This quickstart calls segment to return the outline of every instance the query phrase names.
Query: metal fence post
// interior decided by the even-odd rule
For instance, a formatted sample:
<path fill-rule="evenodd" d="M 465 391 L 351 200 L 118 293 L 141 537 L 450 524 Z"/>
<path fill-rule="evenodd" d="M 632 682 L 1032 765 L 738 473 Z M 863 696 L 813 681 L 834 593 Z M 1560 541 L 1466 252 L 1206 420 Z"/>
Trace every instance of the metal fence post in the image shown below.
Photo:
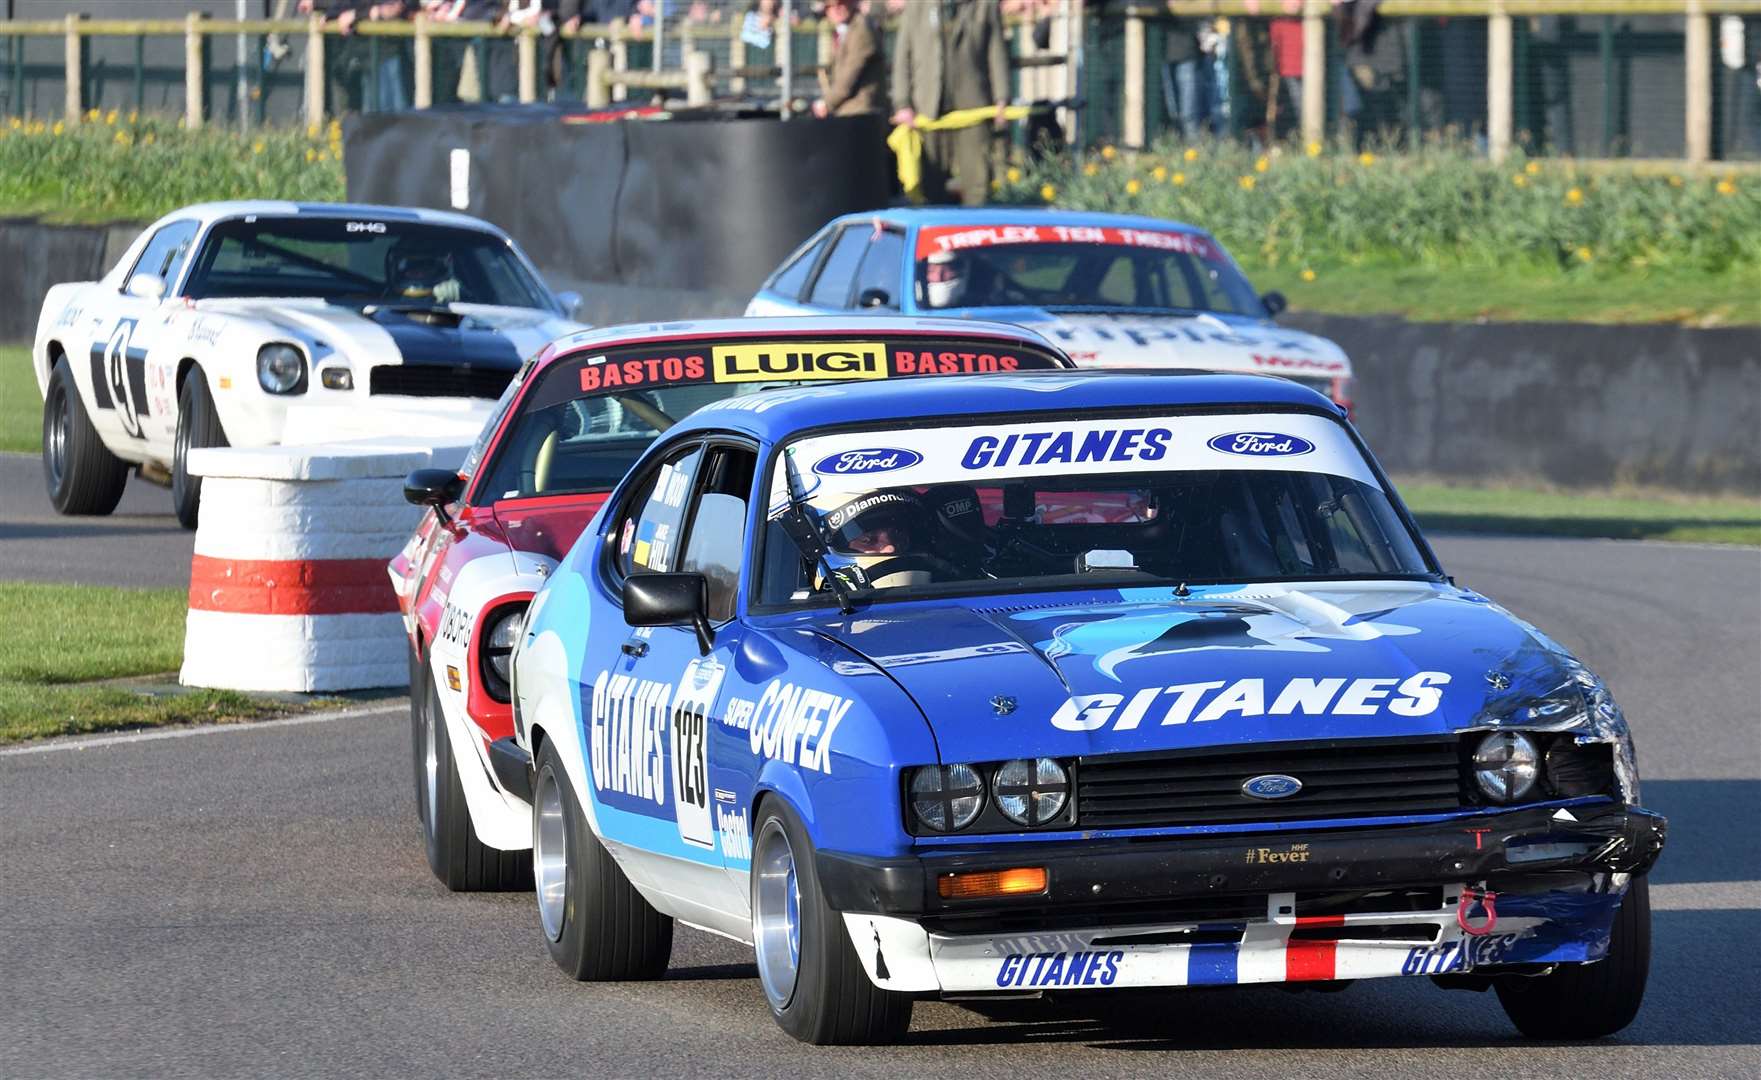
<path fill-rule="evenodd" d="M 538 98 L 538 35 L 535 27 L 527 26 L 519 29 L 517 40 L 518 84 L 518 100 L 522 103 L 535 102 Z"/>
<path fill-rule="evenodd" d="M 82 56 L 82 45 L 79 22 L 83 15 L 69 13 L 65 18 L 64 61 L 64 88 L 65 92 L 64 111 L 66 122 L 70 124 L 79 122 L 83 113 Z"/>
<path fill-rule="evenodd" d="M 740 33 L 740 27 L 731 27 L 732 31 L 729 41 L 729 66 L 736 71 L 744 68 L 747 63 L 747 45 Z M 735 96 L 744 96 L 747 91 L 747 82 L 743 76 L 735 76 L 730 79 L 729 86 L 730 93 Z"/>
<path fill-rule="evenodd" d="M 773 48 L 780 72 L 778 83 L 780 100 L 779 113 L 781 119 L 788 119 L 792 111 L 793 97 L 793 38 L 790 24 L 791 10 L 786 3 L 782 8 L 773 33 Z"/>
<path fill-rule="evenodd" d="M 1302 138 L 1305 144 L 1319 143 L 1324 139 L 1327 86 L 1330 73 L 1326 52 L 1326 0 L 1306 0 L 1303 11 L 1303 82 L 1300 105 Z"/>
<path fill-rule="evenodd" d="M 190 129 L 199 129 L 203 123 L 204 108 L 205 72 L 203 62 L 203 37 L 201 31 L 201 22 L 206 16 L 199 12 L 192 12 L 186 17 L 185 32 L 185 89 L 186 105 L 185 126 Z"/>
<path fill-rule="evenodd" d="M 1488 121 L 1487 125 L 1489 157 L 1495 163 L 1504 161 L 1509 154 L 1513 120 L 1512 99 L 1513 77 L 1512 22 L 1503 0 L 1492 0 L 1488 23 Z"/>
<path fill-rule="evenodd" d="M 1126 8 L 1123 30 L 1123 94 L 1121 124 L 1121 142 L 1128 148 L 1142 148 L 1145 140 L 1145 71 L 1146 49 L 1144 21 L 1140 10 L 1134 6 Z"/>
<path fill-rule="evenodd" d="M 415 108 L 424 109 L 433 107 L 433 42 L 429 29 L 429 19 L 425 13 L 418 11 L 414 19 L 413 56 L 413 104 Z"/>
<path fill-rule="evenodd" d="M 628 45 L 626 39 L 626 27 L 623 20 L 612 20 L 611 25 L 611 70 L 620 74 L 628 70 Z M 613 100 L 623 101 L 627 95 L 627 89 L 620 83 L 612 86 L 611 96 Z"/>
<path fill-rule="evenodd" d="M 1710 159 L 1712 143 L 1712 84 L 1710 18 L 1705 12 L 1703 0 L 1687 0 L 1685 12 L 1685 49 L 1686 107 L 1685 130 L 1686 156 L 1690 162 L 1704 162 Z"/>
<path fill-rule="evenodd" d="M 304 78 L 304 111 L 308 125 L 321 125 L 324 119 L 326 83 L 325 41 L 322 29 L 323 21 L 321 15 L 313 14 L 308 23 Z"/>

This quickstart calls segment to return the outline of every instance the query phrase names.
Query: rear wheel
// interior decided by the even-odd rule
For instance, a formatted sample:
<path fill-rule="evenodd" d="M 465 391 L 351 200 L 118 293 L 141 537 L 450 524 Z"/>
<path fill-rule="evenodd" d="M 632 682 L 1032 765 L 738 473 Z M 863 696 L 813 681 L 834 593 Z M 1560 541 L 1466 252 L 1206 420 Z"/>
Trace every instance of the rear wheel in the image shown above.
<path fill-rule="evenodd" d="M 81 400 L 66 358 L 58 358 L 51 374 L 44 403 L 42 438 L 42 457 L 46 486 L 51 502 L 58 513 L 72 516 L 109 515 L 120 501 L 127 480 L 128 466 L 105 447 Z"/>
<path fill-rule="evenodd" d="M 418 814 L 423 828 L 428 862 L 436 877 L 452 891 L 514 891 L 531 888 L 531 865 L 525 851 L 502 851 L 483 844 L 475 835 L 438 694 L 430 678 L 424 676 L 419 684 L 412 685 L 411 704 L 415 741 Z"/>
<path fill-rule="evenodd" d="M 775 1019 L 784 1030 L 801 1041 L 819 1045 L 877 1045 L 898 1042 L 909 1028 L 913 1002 L 909 995 L 878 989 L 868 976 L 849 939 L 842 916 L 826 902 L 818 884 L 810 841 L 792 812 L 778 799 L 763 804 L 754 833 L 751 876 L 751 903 L 755 949 L 761 984 Z"/>
<path fill-rule="evenodd" d="M 662 978 L 670 960 L 674 921 L 653 908 L 638 892 L 590 828 L 554 747 L 547 741 L 539 746 L 534 777 L 532 865 L 542 924 L 552 958 L 563 971 L 577 981 L 626 981 Z"/>
<path fill-rule="evenodd" d="M 190 474 L 187 467 L 187 453 L 193 449 L 229 446 L 201 368 L 196 367 L 189 370 L 179 394 L 179 405 L 174 445 L 172 476 L 172 491 L 174 507 L 179 522 L 186 528 L 196 528 L 200 500 L 201 478 Z"/>
<path fill-rule="evenodd" d="M 1634 1019 L 1643 999 L 1649 970 L 1651 921 L 1647 879 L 1633 878 L 1614 921 L 1608 952 L 1603 960 L 1589 964 L 1563 964 L 1547 975 L 1535 977 L 1503 976 L 1495 980 L 1496 993 L 1509 1018 L 1526 1037 L 1551 1040 L 1576 1040 L 1602 1038 L 1622 1030 Z"/>

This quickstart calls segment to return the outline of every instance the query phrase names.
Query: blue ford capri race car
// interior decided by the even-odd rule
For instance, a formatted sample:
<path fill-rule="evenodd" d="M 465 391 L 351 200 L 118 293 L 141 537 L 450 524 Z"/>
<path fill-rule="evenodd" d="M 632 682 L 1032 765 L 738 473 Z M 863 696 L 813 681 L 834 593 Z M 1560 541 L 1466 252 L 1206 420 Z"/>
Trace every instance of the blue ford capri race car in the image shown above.
<path fill-rule="evenodd" d="M 540 918 L 555 960 L 575 979 L 657 978 L 667 966 L 675 920 L 753 943 L 762 988 L 782 1028 L 811 1043 L 880 1042 L 903 1035 L 914 998 L 1426 975 L 1451 988 L 1494 989 L 1520 1031 L 1541 1038 L 1599 1037 L 1626 1026 L 1641 1003 L 1650 952 L 1646 875 L 1664 844 L 1665 820 L 1640 806 L 1632 745 L 1622 713 L 1597 677 L 1540 631 L 1448 578 L 1338 407 L 1299 385 L 1255 376 L 1052 372 L 778 390 L 705 407 L 655 441 L 532 602 L 515 662 L 515 739 L 492 756 L 506 786 L 530 794 Z M 669 538 L 669 558 L 654 566 L 655 537 Z"/>

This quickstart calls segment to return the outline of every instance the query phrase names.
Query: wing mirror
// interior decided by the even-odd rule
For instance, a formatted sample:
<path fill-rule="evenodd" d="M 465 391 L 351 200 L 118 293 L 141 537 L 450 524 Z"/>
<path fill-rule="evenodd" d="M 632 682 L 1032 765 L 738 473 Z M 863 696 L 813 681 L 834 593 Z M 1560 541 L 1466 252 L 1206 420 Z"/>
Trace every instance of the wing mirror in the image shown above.
<path fill-rule="evenodd" d="M 701 654 L 707 655 L 712 649 L 714 637 L 707 618 L 707 580 L 702 573 L 643 573 L 634 573 L 625 579 L 622 592 L 625 621 L 632 626 L 690 626 L 695 630 Z"/>
<path fill-rule="evenodd" d="M 561 305 L 566 316 L 574 318 L 583 300 L 582 295 L 578 292 L 570 290 L 557 293 L 556 298 Z"/>
<path fill-rule="evenodd" d="M 415 470 L 408 474 L 404 483 L 404 498 L 411 504 L 433 507 L 443 524 L 450 520 L 444 506 L 457 501 L 462 494 L 465 480 L 454 470 L 429 468 Z"/>
<path fill-rule="evenodd" d="M 884 289 L 871 287 L 863 290 L 858 299 L 858 308 L 886 308 L 892 306 L 892 299 L 889 293 Z"/>
<path fill-rule="evenodd" d="M 1288 301 L 1283 293 L 1275 290 L 1264 293 L 1260 299 L 1270 317 L 1275 317 L 1288 309 Z"/>
<path fill-rule="evenodd" d="M 126 292 L 132 296 L 153 301 L 161 300 L 166 290 L 166 281 L 158 275 L 150 273 L 136 273 L 127 282 Z"/>

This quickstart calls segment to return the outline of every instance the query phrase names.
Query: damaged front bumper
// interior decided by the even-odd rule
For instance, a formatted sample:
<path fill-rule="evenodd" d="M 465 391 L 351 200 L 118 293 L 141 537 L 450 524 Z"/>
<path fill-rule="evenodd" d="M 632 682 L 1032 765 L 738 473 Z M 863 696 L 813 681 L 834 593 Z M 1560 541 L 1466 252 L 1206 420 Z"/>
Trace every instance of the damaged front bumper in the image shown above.
<path fill-rule="evenodd" d="M 1643 809 L 1603 802 L 1561 807 L 1535 807 L 1423 824 L 1277 833 L 978 844 L 889 860 L 818 852 L 815 867 L 830 904 L 842 912 L 857 952 L 877 985 L 898 990 L 968 993 L 1104 987 L 1331 980 L 1410 974 L 1454 974 L 1485 965 L 1583 962 L 1601 958 L 1627 877 L 1648 872 L 1665 843 L 1666 819 Z M 944 899 L 937 884 L 951 875 L 1043 866 L 1047 888 L 1036 894 L 963 900 Z M 1494 897 L 1489 913 L 1480 893 Z"/>

